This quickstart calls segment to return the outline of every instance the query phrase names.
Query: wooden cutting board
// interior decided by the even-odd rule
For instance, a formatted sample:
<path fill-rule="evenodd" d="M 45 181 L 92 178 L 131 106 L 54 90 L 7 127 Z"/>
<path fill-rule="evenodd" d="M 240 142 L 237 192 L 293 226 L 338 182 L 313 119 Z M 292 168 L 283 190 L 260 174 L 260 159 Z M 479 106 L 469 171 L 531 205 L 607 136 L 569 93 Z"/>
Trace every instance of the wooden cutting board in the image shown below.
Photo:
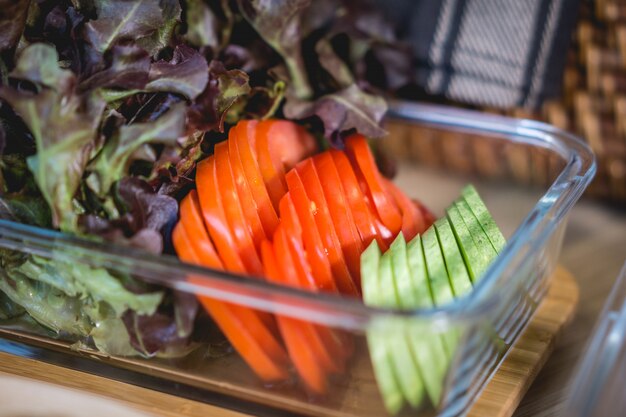
<path fill-rule="evenodd" d="M 556 337 L 572 317 L 578 301 L 579 293 L 577 284 L 569 272 L 559 267 L 552 278 L 547 294 L 524 331 L 515 344 L 509 350 L 503 362 L 494 376 L 484 389 L 468 414 L 472 417 L 481 417 L 485 416 L 502 417 L 511 416 L 534 379 L 554 348 Z M 101 397 L 109 398 L 109 402 L 117 402 L 128 407 L 126 414 L 121 411 L 115 415 L 123 417 L 135 417 L 132 409 L 156 416 L 221 417 L 242 417 L 243 414 L 211 405 L 175 396 L 82 372 L 65 368 L 31 359 L 0 352 L 0 375 L 16 375 L 50 383 L 100 396 L 97 401 L 103 401 Z M 54 396 L 37 396 L 37 402 L 54 401 Z M 10 391 L 4 392 L 0 388 L 0 403 L 3 403 L 1 395 L 10 395 Z"/>

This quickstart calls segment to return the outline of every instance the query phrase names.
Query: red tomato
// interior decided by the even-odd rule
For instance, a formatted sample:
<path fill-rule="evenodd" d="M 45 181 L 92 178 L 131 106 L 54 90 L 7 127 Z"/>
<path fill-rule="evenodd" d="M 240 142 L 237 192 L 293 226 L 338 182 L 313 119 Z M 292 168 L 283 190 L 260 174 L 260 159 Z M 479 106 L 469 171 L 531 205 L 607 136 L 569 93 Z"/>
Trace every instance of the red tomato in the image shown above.
<path fill-rule="evenodd" d="M 266 236 L 272 236 L 275 229 L 278 225 L 278 217 L 270 198 L 261 174 L 259 168 L 253 149 L 256 145 L 256 121 L 241 121 L 235 127 L 231 128 L 232 137 L 229 141 L 229 152 L 232 158 L 238 157 L 247 180 L 248 185 L 256 205 Z"/>
<path fill-rule="evenodd" d="M 289 376 L 287 369 L 289 361 L 285 351 L 280 344 L 268 330 L 255 311 L 231 304 L 224 303 L 207 297 L 199 297 L 200 302 L 215 321 L 234 347 L 246 362 L 261 379 L 267 382 L 277 382 L 286 380 Z M 193 241 L 188 237 L 186 230 L 181 222 L 175 228 L 172 235 L 173 243 L 180 258 L 184 261 L 201 265 L 212 266 L 204 263 L 204 258 L 195 250 Z M 201 278 L 189 277 L 190 282 L 203 283 Z"/>
<path fill-rule="evenodd" d="M 327 152 L 325 152 L 313 157 L 314 164 L 322 186 L 331 217 L 335 226 L 337 233 L 348 268 L 353 278 L 355 278 L 355 283 L 360 289 L 360 256 L 363 250 L 363 245 L 356 227 L 355 221 L 346 198 L 341 181 L 331 154 Z"/>
<path fill-rule="evenodd" d="M 331 268 L 330 262 L 325 249 L 315 220 L 311 210 L 311 203 L 307 196 L 303 185 L 299 175 L 296 170 L 291 170 L 286 176 L 289 189 L 289 194 L 292 201 L 297 212 L 297 216 L 302 226 L 302 234 L 306 252 L 312 268 L 313 275 L 320 290 L 334 293 L 339 292 Z"/>
<path fill-rule="evenodd" d="M 300 377 L 308 391 L 321 396 L 327 392 L 327 375 L 321 364 L 312 341 L 305 322 L 285 316 L 278 316 L 277 320 L 290 357 Z M 292 282 L 295 275 L 293 268 L 283 257 L 278 264 L 277 257 L 285 254 L 276 254 L 272 245 L 268 242 L 263 242 L 261 247 L 266 279 L 284 286 L 287 281 Z"/>
<path fill-rule="evenodd" d="M 244 274 L 247 272 L 245 267 L 235 248 L 236 244 L 227 222 L 221 198 L 215 198 L 219 195 L 216 181 L 215 158 L 210 157 L 198 163 L 196 173 L 196 184 L 204 221 L 224 266 L 229 271 Z"/>
<path fill-rule="evenodd" d="M 227 221 L 234 239 L 235 243 L 234 249 L 238 252 L 245 266 L 248 273 L 258 277 L 262 276 L 263 272 L 263 268 L 259 256 L 256 251 L 255 245 L 250 234 L 250 229 L 248 225 L 248 220 L 244 217 L 240 201 L 233 178 L 228 151 L 228 145 L 225 141 L 215 146 L 215 169 L 217 181 L 216 187 L 219 194 L 215 194 L 214 198 L 221 199 Z"/>
<path fill-rule="evenodd" d="M 392 196 L 387 191 L 383 183 L 383 178 L 378 170 L 374 159 L 366 140 L 362 135 L 354 134 L 347 138 L 345 144 L 346 148 L 346 152 L 358 177 L 360 176 L 363 181 L 366 185 L 366 189 L 362 190 L 370 197 L 377 212 L 385 227 L 390 230 L 392 235 L 397 235 L 401 229 L 402 223 L 402 216 Z"/>
<path fill-rule="evenodd" d="M 381 251 L 385 251 L 388 247 L 387 243 L 383 240 L 382 236 L 386 234 L 379 231 L 376 226 L 377 214 L 374 208 L 368 205 L 368 199 L 363 193 L 353 169 L 345 153 L 337 150 L 329 151 L 332 156 L 341 179 L 343 188 L 358 231 L 365 247 L 369 246 L 372 240 L 376 238 Z"/>
<path fill-rule="evenodd" d="M 351 295 L 358 295 L 359 291 L 347 267 L 335 227 L 333 223 L 320 181 L 313 163 L 312 159 L 306 159 L 297 165 L 296 169 L 300 175 L 304 188 L 311 203 L 309 208 L 316 222 L 326 252 L 330 262 L 334 278 L 341 293 Z"/>

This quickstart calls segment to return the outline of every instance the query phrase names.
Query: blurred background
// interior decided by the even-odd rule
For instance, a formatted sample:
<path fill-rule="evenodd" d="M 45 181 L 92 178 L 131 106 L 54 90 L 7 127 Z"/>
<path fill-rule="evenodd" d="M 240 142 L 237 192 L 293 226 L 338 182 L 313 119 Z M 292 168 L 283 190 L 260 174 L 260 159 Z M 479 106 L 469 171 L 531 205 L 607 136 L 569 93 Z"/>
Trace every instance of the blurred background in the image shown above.
<path fill-rule="evenodd" d="M 414 77 L 418 89 L 410 91 L 410 96 L 424 100 L 475 108 L 485 111 L 544 121 L 583 137 L 598 157 L 598 174 L 586 194 L 624 207 L 626 203 L 626 2 L 621 0 L 444 0 L 377 0 L 378 4 L 395 23 L 400 38 L 409 44 L 417 64 Z M 548 170 L 536 155 L 528 155 L 526 168 L 523 155 L 516 158 L 515 177 L 524 182 L 545 181 Z M 447 161 L 439 155 L 419 155 L 420 161 L 436 165 Z"/>

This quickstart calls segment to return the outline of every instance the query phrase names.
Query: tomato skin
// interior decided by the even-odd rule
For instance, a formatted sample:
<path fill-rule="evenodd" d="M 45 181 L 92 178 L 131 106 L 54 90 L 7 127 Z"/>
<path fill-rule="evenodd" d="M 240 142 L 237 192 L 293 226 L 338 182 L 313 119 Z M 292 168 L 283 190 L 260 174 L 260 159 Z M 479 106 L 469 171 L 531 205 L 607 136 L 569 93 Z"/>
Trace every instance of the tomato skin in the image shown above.
<path fill-rule="evenodd" d="M 390 231 L 393 236 L 397 235 L 401 229 L 402 223 L 402 215 L 393 198 L 385 188 L 383 178 L 378 170 L 373 156 L 365 138 L 361 135 L 357 134 L 353 134 L 346 139 L 345 146 L 345 151 L 348 156 L 356 174 L 361 180 L 360 182 L 364 193 L 370 198 L 376 211 L 384 226 Z"/>

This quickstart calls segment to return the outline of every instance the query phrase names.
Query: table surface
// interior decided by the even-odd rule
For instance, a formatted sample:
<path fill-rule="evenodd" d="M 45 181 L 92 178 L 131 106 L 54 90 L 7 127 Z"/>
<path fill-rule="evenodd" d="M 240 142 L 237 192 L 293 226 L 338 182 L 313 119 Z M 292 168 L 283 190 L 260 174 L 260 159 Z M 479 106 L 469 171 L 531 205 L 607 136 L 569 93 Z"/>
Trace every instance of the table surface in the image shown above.
<path fill-rule="evenodd" d="M 617 207 L 583 199 L 572 211 L 559 262 L 575 276 L 580 287 L 580 304 L 572 324 L 564 330 L 552 355 L 519 406 L 515 416 L 556 416 L 561 407 L 568 384 L 614 281 L 626 259 L 626 206 Z M 400 169 L 401 174 L 397 179 L 401 187 L 414 197 L 427 195 L 429 205 L 439 213 L 457 194 L 460 188 L 471 179 L 450 177 L 416 168 L 405 166 Z M 505 185 L 493 185 L 483 186 L 478 182 L 478 188 L 492 210 L 505 235 L 510 235 L 522 216 L 536 203 L 540 189 L 526 190 L 520 187 L 512 187 Z"/>

